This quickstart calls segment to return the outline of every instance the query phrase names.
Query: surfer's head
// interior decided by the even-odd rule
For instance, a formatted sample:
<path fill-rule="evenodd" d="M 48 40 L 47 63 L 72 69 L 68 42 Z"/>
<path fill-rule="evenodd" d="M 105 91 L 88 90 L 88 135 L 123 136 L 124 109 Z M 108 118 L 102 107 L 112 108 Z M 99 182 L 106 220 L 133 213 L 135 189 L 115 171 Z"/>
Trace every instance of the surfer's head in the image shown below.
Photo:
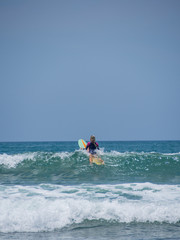
<path fill-rule="evenodd" d="M 93 135 L 91 135 L 90 140 L 91 142 L 95 143 L 95 136 Z"/>

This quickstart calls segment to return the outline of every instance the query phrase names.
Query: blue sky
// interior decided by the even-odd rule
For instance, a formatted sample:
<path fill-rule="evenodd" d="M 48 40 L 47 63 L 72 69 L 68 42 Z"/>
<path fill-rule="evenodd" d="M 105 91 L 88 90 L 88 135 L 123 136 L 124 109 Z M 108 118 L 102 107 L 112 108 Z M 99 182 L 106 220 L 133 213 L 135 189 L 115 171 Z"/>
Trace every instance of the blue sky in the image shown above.
<path fill-rule="evenodd" d="M 172 0 L 144 0 L 140 1 L 128 0 L 48 0 L 0 0 L 0 137 L 0 141 L 50 141 L 76 140 L 80 138 L 88 139 L 91 134 L 95 134 L 98 140 L 180 140 L 180 1 Z"/>

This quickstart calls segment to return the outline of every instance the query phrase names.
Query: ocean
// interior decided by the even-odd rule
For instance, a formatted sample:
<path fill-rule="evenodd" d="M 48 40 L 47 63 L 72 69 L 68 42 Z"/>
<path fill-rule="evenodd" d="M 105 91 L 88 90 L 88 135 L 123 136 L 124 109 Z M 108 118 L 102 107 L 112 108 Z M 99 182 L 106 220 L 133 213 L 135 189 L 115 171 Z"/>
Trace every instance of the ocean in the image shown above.
<path fill-rule="evenodd" d="M 24 239 L 28 240 L 41 239 L 67 239 L 71 240 L 78 239 L 100 240 L 113 239 L 137 240 L 144 239 L 148 240 L 167 239 L 180 239 L 180 141 L 100 141 L 98 154 L 104 161 L 106 165 L 90 165 L 87 152 L 83 150 L 79 150 L 77 142 L 0 142 L 0 239 Z"/>

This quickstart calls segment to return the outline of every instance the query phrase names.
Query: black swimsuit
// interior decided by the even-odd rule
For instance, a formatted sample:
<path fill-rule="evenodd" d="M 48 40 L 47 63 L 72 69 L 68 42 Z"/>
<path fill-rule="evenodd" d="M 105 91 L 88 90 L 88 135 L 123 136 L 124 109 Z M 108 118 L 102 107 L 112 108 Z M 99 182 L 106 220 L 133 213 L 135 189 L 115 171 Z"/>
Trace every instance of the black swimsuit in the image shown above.
<path fill-rule="evenodd" d="M 99 149 L 99 147 L 98 143 L 94 142 L 96 143 L 88 142 L 86 147 L 86 151 L 89 147 L 89 153 L 94 154 L 96 154 L 96 149 Z"/>

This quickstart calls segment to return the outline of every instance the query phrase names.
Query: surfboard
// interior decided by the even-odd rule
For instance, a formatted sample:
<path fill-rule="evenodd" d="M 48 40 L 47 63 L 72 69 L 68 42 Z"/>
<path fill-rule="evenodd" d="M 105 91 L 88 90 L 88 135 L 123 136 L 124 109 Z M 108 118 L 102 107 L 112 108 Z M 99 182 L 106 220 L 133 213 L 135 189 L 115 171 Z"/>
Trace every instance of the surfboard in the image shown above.
<path fill-rule="evenodd" d="M 96 164 L 97 165 L 103 165 L 104 163 L 104 161 L 102 162 L 101 158 L 92 156 L 92 162 Z"/>
<path fill-rule="evenodd" d="M 80 148 L 81 149 L 87 148 L 86 147 L 87 143 L 85 143 L 87 142 L 82 139 L 80 139 L 78 140 L 78 144 Z"/>

